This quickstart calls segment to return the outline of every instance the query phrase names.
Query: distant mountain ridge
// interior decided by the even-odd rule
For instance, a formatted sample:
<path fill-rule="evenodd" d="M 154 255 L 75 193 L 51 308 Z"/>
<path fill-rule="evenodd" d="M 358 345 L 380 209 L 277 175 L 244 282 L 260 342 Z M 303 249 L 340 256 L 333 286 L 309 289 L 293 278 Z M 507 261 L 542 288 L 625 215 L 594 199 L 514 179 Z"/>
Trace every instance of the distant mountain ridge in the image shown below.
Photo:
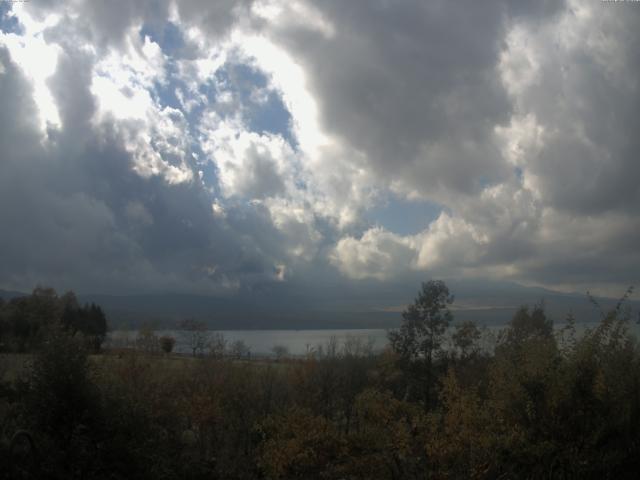
<path fill-rule="evenodd" d="M 229 297 L 225 298 L 186 294 L 154 294 L 121 296 L 91 295 L 80 295 L 81 301 L 91 301 L 103 305 L 113 322 L 127 328 L 136 328 L 141 322 L 149 321 L 160 326 L 174 327 L 179 320 L 188 317 L 194 317 L 207 323 L 211 328 L 224 329 L 305 329 L 358 328 L 395 328 L 401 323 L 401 311 L 414 300 L 415 290 L 406 287 L 394 289 L 378 298 L 374 298 L 361 291 L 348 292 L 343 298 L 332 297 L 332 292 L 322 299 L 323 292 L 316 292 L 318 297 L 287 296 L 284 292 L 255 293 L 241 297 Z M 539 287 L 525 287 L 514 283 L 500 282 L 485 282 L 480 286 L 471 281 L 446 281 L 456 298 L 452 308 L 454 318 L 459 321 L 472 320 L 485 325 L 499 325 L 507 323 L 519 307 L 543 302 L 548 315 L 557 322 L 562 322 L 571 311 L 578 322 L 593 322 L 599 319 L 600 314 L 585 294 L 557 292 Z M 604 310 L 614 307 L 618 299 L 596 298 Z M 629 306 L 637 313 L 640 309 L 640 301 L 630 301 Z"/>
<path fill-rule="evenodd" d="M 128 295 L 78 294 L 80 303 L 96 303 L 104 308 L 112 329 L 135 329 L 144 323 L 151 323 L 157 328 L 174 328 L 179 321 L 185 318 L 195 318 L 204 322 L 212 329 L 307 329 L 368 328 L 395 328 L 401 323 L 401 311 L 412 302 L 415 291 L 405 286 L 397 286 L 372 299 L 365 288 L 352 291 L 340 296 L 330 292 L 317 291 L 306 295 L 292 295 L 285 291 L 254 292 L 235 297 L 218 297 L 190 294 L 132 294 Z M 452 311 L 456 320 L 472 320 L 485 325 L 499 325 L 507 323 L 521 305 L 534 305 L 543 301 L 548 314 L 555 322 L 562 322 L 570 311 L 578 322 L 596 322 L 600 315 L 585 294 L 565 293 L 537 287 L 527 287 L 507 282 L 481 282 L 448 280 L 447 283 L 455 297 Z M 616 305 L 617 299 L 598 297 L 598 301 L 605 310 Z M 5 299 L 27 295 L 21 292 L 0 290 L 0 297 Z M 628 301 L 635 318 L 640 310 L 640 301 Z"/>
<path fill-rule="evenodd" d="M 9 300 L 13 298 L 30 295 L 26 293 L 15 291 L 9 291 L 0 289 L 0 297 L 4 300 Z"/>

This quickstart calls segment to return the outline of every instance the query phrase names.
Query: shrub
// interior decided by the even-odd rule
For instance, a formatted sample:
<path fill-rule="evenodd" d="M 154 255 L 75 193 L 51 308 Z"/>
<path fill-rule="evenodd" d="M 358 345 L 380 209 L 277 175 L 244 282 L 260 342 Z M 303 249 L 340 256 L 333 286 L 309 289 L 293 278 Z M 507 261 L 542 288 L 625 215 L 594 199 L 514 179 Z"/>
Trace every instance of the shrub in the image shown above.
<path fill-rule="evenodd" d="M 159 340 L 162 351 L 167 354 L 171 353 L 173 350 L 176 342 L 175 338 L 174 338 L 170 336 L 162 336 Z"/>

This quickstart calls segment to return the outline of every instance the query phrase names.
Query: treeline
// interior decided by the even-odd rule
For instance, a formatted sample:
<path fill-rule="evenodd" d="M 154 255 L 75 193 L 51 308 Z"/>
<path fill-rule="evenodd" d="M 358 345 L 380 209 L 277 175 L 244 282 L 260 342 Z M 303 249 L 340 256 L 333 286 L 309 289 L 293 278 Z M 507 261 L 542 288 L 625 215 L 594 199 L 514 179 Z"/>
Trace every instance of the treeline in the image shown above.
<path fill-rule="evenodd" d="M 99 350 L 106 337 L 107 329 L 107 320 L 100 306 L 94 304 L 80 305 L 76 296 L 72 291 L 67 292 L 59 297 L 53 288 L 36 287 L 31 294 L 27 296 L 15 297 L 7 301 L 0 298 L 0 352 L 12 352 L 21 353 L 37 351 L 48 339 L 54 329 L 62 329 L 72 336 L 77 335 L 82 337 L 94 352 Z"/>
<path fill-rule="evenodd" d="M 579 335 L 570 316 L 563 328 L 555 328 L 542 307 L 521 308 L 490 349 L 481 348 L 480 332 L 473 323 L 455 324 L 448 308 L 453 299 L 443 282 L 424 283 L 414 304 L 405 311 L 401 328 L 390 333 L 390 349 L 377 356 L 363 345 L 331 346 L 300 360 L 242 362 L 207 356 L 199 358 L 150 355 L 137 351 L 87 358 L 87 345 L 60 328 L 43 344 L 28 374 L 20 382 L 4 383 L 0 394 L 5 404 L 2 431 L 6 433 L 0 453 L 6 479 L 21 475 L 34 478 L 352 479 L 636 478 L 640 467 L 640 349 L 630 330 L 630 317 L 622 301 L 611 312 L 603 312 L 601 324 Z M 444 348 L 448 334 L 455 348 Z"/>

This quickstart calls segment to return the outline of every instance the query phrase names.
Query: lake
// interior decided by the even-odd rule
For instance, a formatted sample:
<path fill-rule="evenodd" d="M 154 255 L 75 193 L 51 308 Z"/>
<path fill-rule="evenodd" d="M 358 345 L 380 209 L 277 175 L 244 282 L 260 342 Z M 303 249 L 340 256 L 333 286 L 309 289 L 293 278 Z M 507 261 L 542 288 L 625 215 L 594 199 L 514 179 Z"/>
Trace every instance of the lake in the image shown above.
<path fill-rule="evenodd" d="M 339 329 L 335 330 L 221 330 L 209 333 L 221 333 L 229 345 L 238 340 L 243 341 L 250 350 L 252 355 L 265 356 L 272 355 L 272 351 L 275 346 L 284 346 L 290 355 L 301 356 L 318 349 L 321 345 L 324 349 L 334 337 L 340 350 L 347 342 L 359 341 L 364 345 L 371 343 L 374 351 L 381 351 L 387 345 L 386 330 L 382 329 Z M 126 331 L 114 331 L 109 333 L 107 347 L 124 347 L 133 346 L 138 332 Z M 177 330 L 164 330 L 154 332 L 158 336 L 167 335 L 176 338 L 175 352 L 182 353 L 191 353 L 185 332 Z"/>
<path fill-rule="evenodd" d="M 280 346 L 285 347 L 289 355 L 296 356 L 303 356 L 322 347 L 325 351 L 329 343 L 334 339 L 339 353 L 347 342 L 353 344 L 359 342 L 361 346 L 371 345 L 373 351 L 378 352 L 384 349 L 388 342 L 386 329 L 322 329 L 318 330 L 220 330 L 207 332 L 212 336 L 216 333 L 222 334 L 228 346 L 241 339 L 250 350 L 251 354 L 257 356 L 273 356 L 273 347 Z M 109 332 L 105 348 L 121 348 L 134 347 L 137 335 L 135 331 L 116 330 Z M 176 339 L 175 352 L 187 354 L 191 353 L 187 337 L 184 331 L 176 330 L 158 330 L 153 333 L 158 337 L 166 335 Z M 505 326 L 490 326 L 483 328 L 484 332 L 481 341 L 481 349 L 488 351 L 492 350 L 497 334 Z M 582 323 L 575 326 L 578 335 L 586 329 L 595 327 L 598 323 Z M 629 326 L 631 330 L 637 337 L 640 332 L 640 326 L 633 321 Z M 564 322 L 555 323 L 555 328 L 557 332 L 564 326 Z M 445 349 L 449 342 L 445 339 Z"/>

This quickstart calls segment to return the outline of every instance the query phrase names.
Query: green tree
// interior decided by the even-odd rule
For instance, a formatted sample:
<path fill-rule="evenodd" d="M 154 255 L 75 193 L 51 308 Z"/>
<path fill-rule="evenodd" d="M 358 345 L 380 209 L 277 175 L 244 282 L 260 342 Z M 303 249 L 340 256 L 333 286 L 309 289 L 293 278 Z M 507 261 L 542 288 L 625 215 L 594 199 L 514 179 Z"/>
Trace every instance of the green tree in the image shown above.
<path fill-rule="evenodd" d="M 101 307 L 93 303 L 84 306 L 80 306 L 76 296 L 72 291 L 68 291 L 59 300 L 61 311 L 60 322 L 64 328 L 73 335 L 79 333 L 83 335 L 91 349 L 96 352 L 100 350 L 102 344 L 106 338 L 107 330 L 107 324 L 106 317 Z"/>
<path fill-rule="evenodd" d="M 24 394 L 27 418 L 30 422 L 38 450 L 47 453 L 42 458 L 44 470 L 55 474 L 45 478 L 85 478 L 97 453 L 93 437 L 102 422 L 99 393 L 91 379 L 90 367 L 84 342 L 79 338 L 73 337 L 58 325 L 54 325 L 46 330 L 46 338 L 34 359 L 34 363 Z"/>
<path fill-rule="evenodd" d="M 30 405 L 35 416 L 36 423 L 44 430 L 53 432 L 65 439 L 69 440 L 74 427 L 79 424 L 91 400 L 91 384 L 89 378 L 89 368 L 86 349 L 78 340 L 59 328 L 53 327 L 48 333 L 47 340 L 35 358 L 32 372 L 29 380 L 30 388 Z"/>
<path fill-rule="evenodd" d="M 407 372 L 412 379 L 422 384 L 423 401 L 427 407 L 431 400 L 431 391 L 434 378 L 433 370 L 434 360 L 440 356 L 445 333 L 453 318 L 448 306 L 453 303 L 454 299 L 445 283 L 438 280 L 432 280 L 422 284 L 422 288 L 414 302 L 403 313 L 403 322 L 400 328 L 389 332 L 388 337 L 391 347 L 399 356 L 402 368 Z"/>
<path fill-rule="evenodd" d="M 86 307 L 85 305 L 86 317 L 86 325 L 83 331 L 83 333 L 87 336 L 94 351 L 99 351 L 103 342 L 106 338 L 107 330 L 107 322 L 106 317 L 101 307 L 93 303 Z"/>
<path fill-rule="evenodd" d="M 45 327 L 52 325 L 60 319 L 61 311 L 61 304 L 54 289 L 37 286 L 30 296 L 18 297 L 11 299 L 6 307 L 9 330 L 15 344 L 15 349 L 20 352 L 32 350 L 40 345 L 43 339 L 42 333 Z"/>
<path fill-rule="evenodd" d="M 547 318 L 543 304 L 537 304 L 530 312 L 528 306 L 522 306 L 516 313 L 510 322 L 507 334 L 509 340 L 515 342 L 521 342 L 535 338 L 551 338 L 553 334 L 553 323 L 551 319 Z"/>
<path fill-rule="evenodd" d="M 473 321 L 469 320 L 455 325 L 455 330 L 452 336 L 453 345 L 457 351 L 461 359 L 465 359 L 478 352 L 479 348 L 478 343 L 481 337 L 482 332 Z"/>

